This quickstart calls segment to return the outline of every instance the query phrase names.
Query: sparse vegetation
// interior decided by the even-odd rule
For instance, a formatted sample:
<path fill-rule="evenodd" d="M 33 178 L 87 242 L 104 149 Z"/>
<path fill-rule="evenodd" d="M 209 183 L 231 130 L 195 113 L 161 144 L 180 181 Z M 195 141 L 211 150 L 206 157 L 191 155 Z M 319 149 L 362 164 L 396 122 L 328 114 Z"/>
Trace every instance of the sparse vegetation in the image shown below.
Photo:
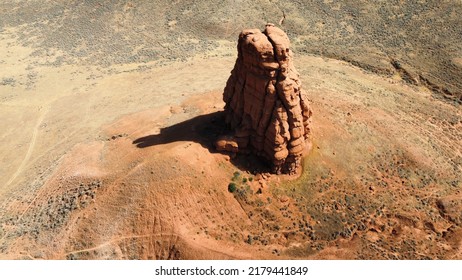
<path fill-rule="evenodd" d="M 236 191 L 237 187 L 235 183 L 234 182 L 230 182 L 232 183 L 229 183 L 228 188 L 228 190 L 230 193 L 234 193 Z"/>
<path fill-rule="evenodd" d="M 12 86 L 14 87 L 16 83 L 16 80 L 14 78 L 10 77 L 6 78 L 3 78 L 0 83 L 0 85 L 6 86 L 9 85 L 7 86 Z"/>
<path fill-rule="evenodd" d="M 242 174 L 238 171 L 235 171 L 233 174 L 232 181 L 238 181 L 241 175 Z"/>

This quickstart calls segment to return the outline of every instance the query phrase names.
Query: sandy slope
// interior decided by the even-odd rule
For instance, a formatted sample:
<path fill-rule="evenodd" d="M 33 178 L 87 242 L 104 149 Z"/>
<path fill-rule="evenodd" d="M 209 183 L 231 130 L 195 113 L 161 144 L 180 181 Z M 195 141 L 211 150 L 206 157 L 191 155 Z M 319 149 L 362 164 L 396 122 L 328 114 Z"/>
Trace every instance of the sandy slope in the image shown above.
<path fill-rule="evenodd" d="M 15 135 L 4 134 L 3 154 L 9 154 L 8 144 L 25 143 L 19 161 L 10 164 L 3 177 L 9 178 L 2 196 L 2 257 L 7 258 L 271 258 L 279 257 L 332 258 L 460 258 L 460 242 L 456 237 L 460 227 L 460 166 L 461 152 L 455 143 L 460 143 L 461 114 L 456 107 L 432 98 L 428 89 L 408 86 L 397 77 L 385 79 L 340 61 L 305 56 L 298 59 L 297 65 L 314 110 L 313 132 L 314 146 L 305 163 L 304 172 L 298 180 L 251 174 L 254 169 L 245 167 L 248 159 L 230 160 L 229 156 L 215 153 L 210 144 L 220 130 L 221 90 L 234 59 L 201 59 L 138 72 L 101 73 L 93 79 L 87 91 L 70 93 L 52 102 L 42 99 L 30 106 L 43 108 L 39 112 L 31 110 L 22 113 L 36 121 Z M 69 69 L 44 73 L 43 80 L 65 80 Z M 234 194 L 228 193 L 227 186 L 233 179 L 242 191 Z M 99 70 L 82 68 L 80 76 L 87 77 Z M 2 106 L 11 108 L 21 102 L 19 97 Z M 441 198 L 450 201 L 443 211 L 439 205 Z M 15 125 L 10 122 L 1 124 L 13 132 Z M 53 165 L 47 164 L 52 155 L 58 159 Z M 239 175 L 232 175 L 241 168 Z"/>

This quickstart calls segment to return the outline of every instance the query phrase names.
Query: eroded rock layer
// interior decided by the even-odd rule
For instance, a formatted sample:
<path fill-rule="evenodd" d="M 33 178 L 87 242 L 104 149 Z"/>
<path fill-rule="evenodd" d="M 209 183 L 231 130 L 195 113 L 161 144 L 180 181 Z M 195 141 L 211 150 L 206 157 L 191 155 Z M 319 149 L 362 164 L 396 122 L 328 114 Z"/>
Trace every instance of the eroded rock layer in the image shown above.
<path fill-rule="evenodd" d="M 248 29 L 241 32 L 239 36 L 238 47 L 238 57 L 224 90 L 225 111 L 226 121 L 232 131 L 231 140 L 229 135 L 225 140 L 217 141 L 217 148 L 227 150 L 227 147 L 232 147 L 233 152 L 252 153 L 265 158 L 271 163 L 275 173 L 295 173 L 300 165 L 302 155 L 308 143 L 309 126 L 311 113 L 306 97 L 302 91 L 299 75 L 293 64 L 289 38 L 285 32 L 269 23 L 263 32 L 257 29 Z"/>

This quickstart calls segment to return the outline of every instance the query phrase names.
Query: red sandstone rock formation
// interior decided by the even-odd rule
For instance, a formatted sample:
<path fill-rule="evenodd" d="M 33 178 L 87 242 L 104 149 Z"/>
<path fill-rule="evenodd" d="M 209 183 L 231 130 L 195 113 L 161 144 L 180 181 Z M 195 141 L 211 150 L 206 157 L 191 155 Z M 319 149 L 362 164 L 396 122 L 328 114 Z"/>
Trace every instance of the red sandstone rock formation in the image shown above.
<path fill-rule="evenodd" d="M 292 174 L 296 172 L 301 163 L 301 157 L 308 143 L 309 126 L 311 113 L 306 97 L 302 91 L 298 73 L 293 65 L 290 42 L 285 32 L 269 23 L 263 32 L 257 29 L 248 29 L 241 32 L 238 43 L 238 57 L 224 90 L 225 112 L 225 120 L 232 130 L 232 135 L 221 139 L 216 144 L 218 149 L 242 153 L 254 153 L 269 160 L 275 173 L 287 173 Z"/>

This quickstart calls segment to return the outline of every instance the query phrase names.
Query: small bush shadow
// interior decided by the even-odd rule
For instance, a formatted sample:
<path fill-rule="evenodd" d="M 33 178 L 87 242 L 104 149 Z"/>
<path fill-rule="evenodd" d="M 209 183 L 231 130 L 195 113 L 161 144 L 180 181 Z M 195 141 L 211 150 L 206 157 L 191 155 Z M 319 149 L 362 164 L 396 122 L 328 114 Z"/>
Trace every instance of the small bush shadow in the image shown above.
<path fill-rule="evenodd" d="M 153 146 L 171 143 L 179 141 L 188 141 L 198 143 L 205 148 L 211 153 L 219 153 L 215 148 L 214 143 L 219 136 L 229 133 L 224 120 L 224 112 L 222 111 L 201 115 L 193 118 L 168 127 L 162 128 L 158 134 L 144 136 L 133 141 L 134 145 L 139 148 L 147 148 Z M 270 168 L 266 163 L 259 158 L 251 154 L 246 155 L 242 154 L 234 155 L 225 152 L 224 154 L 229 154 L 231 158 L 231 163 L 241 170 L 256 174 L 256 173 L 269 172 Z"/>

